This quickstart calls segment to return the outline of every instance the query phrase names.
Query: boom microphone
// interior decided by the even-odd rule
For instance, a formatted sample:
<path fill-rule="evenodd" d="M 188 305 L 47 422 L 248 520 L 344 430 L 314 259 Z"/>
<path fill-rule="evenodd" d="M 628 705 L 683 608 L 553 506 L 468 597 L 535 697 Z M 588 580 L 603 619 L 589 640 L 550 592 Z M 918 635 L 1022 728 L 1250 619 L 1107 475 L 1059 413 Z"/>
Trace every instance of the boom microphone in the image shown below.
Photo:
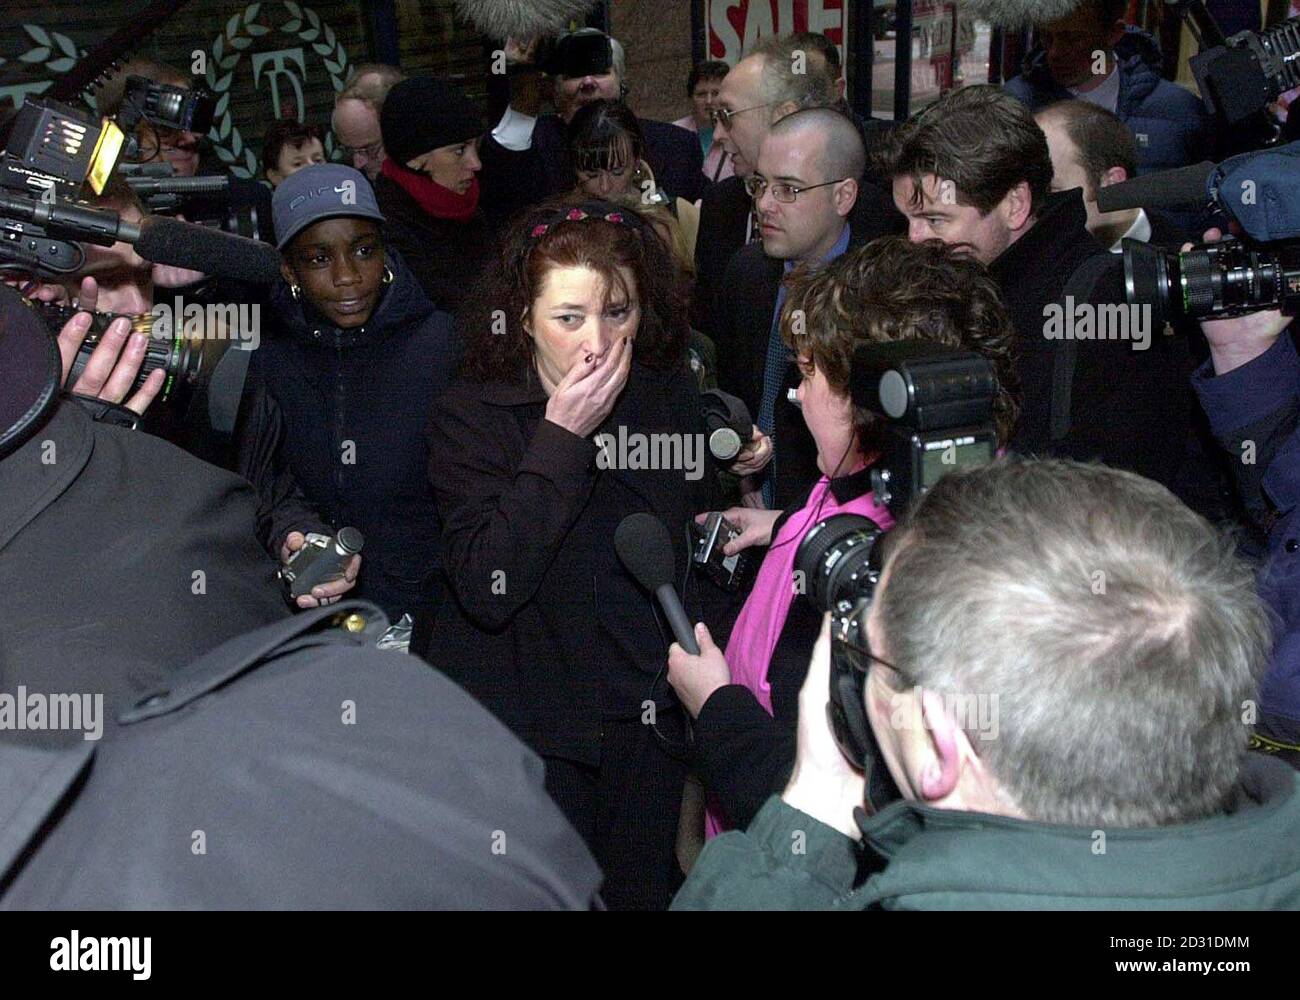
<path fill-rule="evenodd" d="M 280 256 L 269 244 L 163 216 L 148 216 L 138 225 L 127 222 L 117 213 L 58 200 L 48 203 L 39 199 L 14 196 L 0 192 L 0 216 L 30 222 L 42 227 L 51 237 L 108 246 L 119 240 L 131 244 L 144 260 L 201 271 L 206 274 L 257 284 L 270 284 L 280 276 Z"/>
<path fill-rule="evenodd" d="M 523 41 L 538 36 L 550 36 L 565 31 L 572 20 L 583 20 L 595 5 L 594 0 L 456 0 L 456 7 L 461 18 L 470 22 L 482 33 L 492 39 L 504 42 L 508 37 Z"/>
<path fill-rule="evenodd" d="M 1140 176 L 1127 181 L 1102 187 L 1097 190 L 1097 204 L 1100 212 L 1110 212 L 1138 208 L 1164 208 L 1177 209 L 1203 205 L 1210 200 L 1207 190 L 1207 181 L 1216 164 L 1208 161 L 1188 166 Z"/>
<path fill-rule="evenodd" d="M 667 529 L 659 518 L 647 512 L 638 512 L 625 517 L 616 528 L 614 542 L 618 558 L 643 588 L 654 594 L 663 610 L 676 640 L 689 654 L 698 655 L 699 651 L 692 628 L 673 584 L 674 565 L 671 541 Z"/>
<path fill-rule="evenodd" d="M 962 5 L 963 13 L 976 20 L 987 21 L 998 27 L 1021 28 L 1037 23 L 1041 24 L 1069 16 L 1080 6 L 1082 0 L 968 0 Z"/>
<path fill-rule="evenodd" d="M 227 234 L 219 230 L 162 216 L 149 216 L 141 223 L 139 236 L 134 245 L 141 257 L 152 262 L 192 269 L 207 274 L 255 284 L 271 284 L 280 277 L 280 255 L 271 245 L 253 239 Z"/>

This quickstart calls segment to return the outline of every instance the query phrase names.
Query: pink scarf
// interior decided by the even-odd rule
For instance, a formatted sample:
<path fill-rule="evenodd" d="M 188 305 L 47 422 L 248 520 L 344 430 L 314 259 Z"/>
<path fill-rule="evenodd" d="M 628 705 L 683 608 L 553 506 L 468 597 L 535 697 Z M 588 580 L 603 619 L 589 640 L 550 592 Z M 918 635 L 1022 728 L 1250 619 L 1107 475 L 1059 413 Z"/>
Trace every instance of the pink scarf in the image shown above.
<path fill-rule="evenodd" d="M 870 491 L 843 504 L 838 503 L 831 491 L 829 480 L 823 476 L 812 491 L 805 506 L 787 518 L 771 544 L 758 572 L 754 586 L 734 625 L 725 653 L 733 682 L 749 689 L 768 713 L 772 715 L 771 688 L 767 679 L 768 669 L 794 597 L 794 563 L 800 540 L 814 524 L 835 514 L 848 513 L 869 517 L 884 529 L 892 528 L 894 521 L 887 508 L 877 503 L 874 493 Z M 727 828 L 718 809 L 710 803 L 707 814 L 706 837 L 711 838 Z"/>

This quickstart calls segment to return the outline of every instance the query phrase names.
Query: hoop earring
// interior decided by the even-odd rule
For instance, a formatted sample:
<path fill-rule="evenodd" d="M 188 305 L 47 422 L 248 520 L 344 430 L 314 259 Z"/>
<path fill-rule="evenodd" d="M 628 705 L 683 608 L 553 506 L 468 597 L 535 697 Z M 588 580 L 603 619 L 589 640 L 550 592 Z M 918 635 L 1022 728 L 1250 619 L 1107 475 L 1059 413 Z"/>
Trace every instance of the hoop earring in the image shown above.
<path fill-rule="evenodd" d="M 385 285 L 391 284 L 394 280 L 394 275 L 391 269 L 386 265 L 384 270 L 384 274 L 382 280 Z"/>
<path fill-rule="evenodd" d="M 301 289 L 299 285 L 295 283 L 290 286 L 291 297 L 296 301 L 300 300 L 301 293 Z"/>

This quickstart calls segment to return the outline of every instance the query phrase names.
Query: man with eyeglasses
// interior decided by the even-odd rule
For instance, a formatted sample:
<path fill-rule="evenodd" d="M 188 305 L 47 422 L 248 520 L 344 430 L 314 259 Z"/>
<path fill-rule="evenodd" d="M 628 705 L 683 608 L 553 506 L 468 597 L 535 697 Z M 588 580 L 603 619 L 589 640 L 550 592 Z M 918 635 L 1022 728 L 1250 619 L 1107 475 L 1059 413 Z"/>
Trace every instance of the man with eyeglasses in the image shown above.
<path fill-rule="evenodd" d="M 764 37 L 724 77 L 712 117 L 715 139 L 732 159 L 735 176 L 714 184 L 704 193 L 696 252 L 696 282 L 692 310 L 692 325 L 716 338 L 721 317 L 717 315 L 718 300 L 728 262 L 741 247 L 760 240 L 760 222 L 743 182 L 754 170 L 761 145 L 772 127 L 786 116 L 801 109 L 837 107 L 842 104 L 835 74 L 820 49 L 807 43 L 806 36 Z M 853 210 L 853 228 L 866 239 L 903 231 L 904 221 L 896 211 L 885 188 L 858 174 L 858 198 Z"/>
<path fill-rule="evenodd" d="M 344 88 L 336 97 L 332 120 L 332 128 L 344 149 L 345 158 L 355 168 L 362 171 L 373 182 L 378 176 L 386 155 L 381 133 L 379 116 L 388 93 L 394 85 L 404 79 L 404 74 L 395 67 L 377 63 L 358 66 Z"/>
<path fill-rule="evenodd" d="M 716 306 L 715 342 L 717 347 L 719 386 L 744 400 L 756 417 L 757 428 L 773 441 L 773 457 L 766 469 L 743 480 L 742 491 L 748 505 L 781 509 L 817 479 L 816 445 L 785 393 L 794 383 L 791 352 L 782 339 L 777 321 L 784 298 L 783 277 L 797 266 L 818 267 L 867 237 L 849 222 L 858 197 L 866 153 L 854 122 L 830 107 L 795 111 L 771 127 L 756 156 L 756 164 L 744 181 L 756 214 L 761 242 L 744 247 L 733 256 L 725 272 Z"/>

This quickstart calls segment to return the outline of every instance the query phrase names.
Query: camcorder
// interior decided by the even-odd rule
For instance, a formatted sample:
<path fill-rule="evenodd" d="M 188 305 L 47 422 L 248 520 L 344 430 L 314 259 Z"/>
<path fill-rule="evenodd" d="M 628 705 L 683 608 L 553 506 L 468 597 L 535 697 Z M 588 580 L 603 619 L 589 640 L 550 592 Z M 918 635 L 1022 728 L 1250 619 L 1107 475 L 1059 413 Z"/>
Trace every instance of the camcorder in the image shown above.
<path fill-rule="evenodd" d="M 26 100 L 13 120 L 0 160 L 0 272 L 72 279 L 86 264 L 83 242 L 108 247 L 121 240 L 134 245 L 142 258 L 258 282 L 278 271 L 278 256 L 270 246 L 225 236 L 202 227 L 164 218 L 148 218 L 136 225 L 117 214 L 78 203 L 83 193 L 101 194 L 123 157 L 143 153 L 135 127 L 142 121 L 163 128 L 192 131 L 207 128 L 213 110 L 210 95 L 133 76 L 127 80 L 122 109 L 116 121 L 94 116 L 48 97 Z M 157 367 L 167 371 L 161 398 L 172 405 L 168 420 L 185 421 L 192 400 L 204 396 L 207 405 L 195 408 L 195 434 L 230 432 L 248 358 L 247 351 L 230 351 L 234 337 L 200 336 L 177 323 L 163 336 L 153 329 L 154 313 L 129 316 L 133 329 L 151 336 L 135 388 Z M 74 383 L 115 315 L 97 313 L 73 367 L 70 382 Z M 78 310 L 71 306 L 29 302 L 55 332 Z M 227 178 L 195 178 L 202 183 L 227 182 Z"/>
<path fill-rule="evenodd" d="M 1165 0 L 1167 7 L 1184 20 L 1200 51 L 1188 61 L 1207 111 L 1216 119 L 1219 135 L 1229 151 L 1248 150 L 1277 142 L 1281 131 L 1276 119 L 1268 115 L 1269 105 L 1286 92 L 1300 85 L 1300 17 L 1290 18 L 1262 31 L 1243 31 L 1227 38 L 1202 0 Z"/>
<path fill-rule="evenodd" d="M 988 464 L 996 455 L 996 432 L 992 419 L 996 379 L 991 363 L 978 355 L 918 340 L 864 346 L 855 351 L 849 380 L 853 402 L 886 419 L 887 446 L 873 473 L 876 495 L 897 518 L 950 470 Z M 795 567 L 806 584 L 805 596 L 816 609 L 832 613 L 831 680 L 827 713 L 835 739 L 846 759 L 867 774 L 867 803 L 877 809 L 899 795 L 872 734 L 864 703 L 866 678 L 873 659 L 865 626 L 892 535 L 869 517 L 838 513 L 813 524 L 796 550 Z"/>
<path fill-rule="evenodd" d="M 286 598 L 292 602 L 299 597 L 310 594 L 314 587 L 341 579 L 351 558 L 363 549 L 364 535 L 355 527 L 343 527 L 334 537 L 318 533 L 307 533 L 302 547 L 292 554 L 278 572 Z"/>
<path fill-rule="evenodd" d="M 1274 308 L 1293 316 L 1300 301 L 1300 141 L 1275 148 L 1234 156 L 1215 166 L 1182 168 L 1180 183 L 1170 185 L 1165 196 L 1155 194 L 1152 186 L 1162 180 L 1159 174 L 1101 189 L 1097 198 L 1102 211 L 1136 207 L 1171 207 L 1176 200 L 1185 205 L 1208 202 L 1240 225 L 1243 235 L 1175 251 L 1126 238 L 1122 245 L 1127 302 L 1150 305 L 1156 326 L 1184 319 L 1203 320 L 1226 318 Z M 1200 198 L 1194 200 L 1179 193 L 1201 168 L 1208 171 Z"/>

